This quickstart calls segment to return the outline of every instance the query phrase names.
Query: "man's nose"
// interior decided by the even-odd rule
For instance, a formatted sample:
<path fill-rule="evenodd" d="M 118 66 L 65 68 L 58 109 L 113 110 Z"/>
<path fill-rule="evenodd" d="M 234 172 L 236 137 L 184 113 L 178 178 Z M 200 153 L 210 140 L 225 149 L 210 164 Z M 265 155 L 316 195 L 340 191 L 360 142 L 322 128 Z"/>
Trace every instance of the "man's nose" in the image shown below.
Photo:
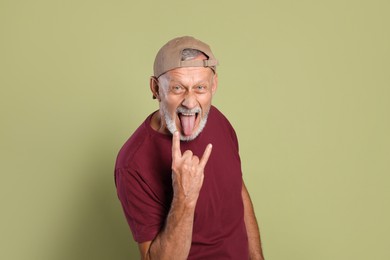
<path fill-rule="evenodd" d="M 197 100 L 195 94 L 191 93 L 188 93 L 185 97 L 182 103 L 182 107 L 183 106 L 189 109 L 193 109 L 193 108 L 197 107 Z"/>

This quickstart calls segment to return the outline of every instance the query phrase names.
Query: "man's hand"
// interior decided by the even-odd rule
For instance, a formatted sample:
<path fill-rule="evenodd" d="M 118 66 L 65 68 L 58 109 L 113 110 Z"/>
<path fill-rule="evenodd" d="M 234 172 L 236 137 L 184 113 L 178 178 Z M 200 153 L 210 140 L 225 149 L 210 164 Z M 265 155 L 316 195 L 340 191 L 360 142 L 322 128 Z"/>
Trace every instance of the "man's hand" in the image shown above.
<path fill-rule="evenodd" d="M 142 259 L 158 259 L 162 260 L 169 259 L 187 259 L 191 247 L 195 208 L 198 196 L 203 183 L 204 173 L 204 169 L 211 153 L 212 148 L 211 144 L 207 145 L 201 160 L 190 151 L 186 151 L 182 154 L 180 148 L 180 141 L 179 132 L 174 132 L 172 142 L 172 179 L 174 195 L 170 210 L 164 227 L 153 241 L 147 241 L 139 244 Z"/>
<path fill-rule="evenodd" d="M 192 151 L 187 150 L 183 154 L 181 153 L 179 132 L 176 131 L 173 135 L 172 144 L 172 180 L 174 193 L 174 197 L 180 200 L 184 200 L 191 204 L 195 206 L 201 188 L 203 183 L 204 175 L 204 169 L 212 150 L 212 145 L 208 144 L 200 161 L 197 156 L 193 155 Z"/>

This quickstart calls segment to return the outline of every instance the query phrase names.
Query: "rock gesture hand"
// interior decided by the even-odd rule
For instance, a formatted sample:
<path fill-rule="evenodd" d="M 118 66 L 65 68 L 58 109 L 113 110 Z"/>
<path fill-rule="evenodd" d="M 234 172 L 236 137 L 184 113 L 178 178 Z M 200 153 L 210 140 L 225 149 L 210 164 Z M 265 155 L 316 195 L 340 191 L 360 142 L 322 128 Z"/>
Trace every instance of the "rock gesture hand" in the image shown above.
<path fill-rule="evenodd" d="M 207 162 L 210 156 L 212 149 L 212 145 L 208 144 L 205 150 L 201 159 L 194 155 L 193 155 L 192 151 L 188 150 L 181 154 L 179 132 L 176 131 L 173 135 L 172 144 L 172 182 L 174 194 L 174 198 L 188 202 L 191 205 L 195 206 L 201 188 L 203 183 L 204 175 L 204 169 Z"/>

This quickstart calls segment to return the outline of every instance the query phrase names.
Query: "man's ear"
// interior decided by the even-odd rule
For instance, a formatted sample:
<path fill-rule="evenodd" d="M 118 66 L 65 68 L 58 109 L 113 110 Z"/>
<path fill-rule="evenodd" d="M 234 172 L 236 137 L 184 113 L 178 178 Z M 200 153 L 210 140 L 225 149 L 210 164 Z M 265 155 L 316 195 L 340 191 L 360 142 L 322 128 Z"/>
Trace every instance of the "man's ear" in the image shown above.
<path fill-rule="evenodd" d="M 218 87 L 218 75 L 216 72 L 214 76 L 213 75 L 212 84 L 212 94 L 214 95 Z"/>
<path fill-rule="evenodd" d="M 151 78 L 150 76 L 150 89 L 153 95 L 152 98 L 154 99 L 158 99 L 158 101 L 161 101 L 159 94 L 159 90 L 158 79 L 156 77 L 152 76 Z"/>

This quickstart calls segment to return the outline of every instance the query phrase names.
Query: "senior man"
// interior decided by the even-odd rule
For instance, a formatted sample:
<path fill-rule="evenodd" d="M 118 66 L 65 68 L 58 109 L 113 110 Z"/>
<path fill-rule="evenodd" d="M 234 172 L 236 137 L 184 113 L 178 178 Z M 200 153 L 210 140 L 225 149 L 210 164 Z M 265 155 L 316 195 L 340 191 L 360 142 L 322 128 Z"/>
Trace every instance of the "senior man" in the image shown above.
<path fill-rule="evenodd" d="M 138 243 L 142 259 L 263 259 L 259 231 L 250 197 L 242 179 L 241 164 L 238 149 L 238 141 L 234 130 L 229 122 L 220 111 L 211 104 L 212 99 L 217 90 L 218 78 L 216 71 L 217 61 L 208 45 L 192 37 L 184 36 L 169 41 L 158 51 L 154 64 L 154 74 L 150 79 L 150 89 L 159 106 L 159 110 L 152 113 L 133 134 L 120 150 L 115 166 L 115 179 L 118 195 L 134 238 Z"/>

